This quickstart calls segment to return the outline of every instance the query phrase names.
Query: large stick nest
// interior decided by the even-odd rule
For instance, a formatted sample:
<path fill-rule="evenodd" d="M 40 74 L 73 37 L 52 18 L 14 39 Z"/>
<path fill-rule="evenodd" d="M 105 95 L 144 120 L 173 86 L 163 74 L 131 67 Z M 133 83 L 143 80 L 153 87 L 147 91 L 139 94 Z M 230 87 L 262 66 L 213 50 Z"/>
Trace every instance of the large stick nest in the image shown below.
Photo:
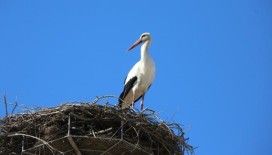
<path fill-rule="evenodd" d="M 75 154 L 79 155 L 84 154 L 152 154 L 179 154 L 183 155 L 186 152 L 192 152 L 192 147 L 186 143 L 183 130 L 178 124 L 172 123 L 167 123 L 162 121 L 155 115 L 154 111 L 147 109 L 141 112 L 137 112 L 131 109 L 121 110 L 113 106 L 81 103 L 82 104 L 64 104 L 58 107 L 48 109 L 44 109 L 29 113 L 22 113 L 6 117 L 1 120 L 0 129 L 0 154 Z"/>

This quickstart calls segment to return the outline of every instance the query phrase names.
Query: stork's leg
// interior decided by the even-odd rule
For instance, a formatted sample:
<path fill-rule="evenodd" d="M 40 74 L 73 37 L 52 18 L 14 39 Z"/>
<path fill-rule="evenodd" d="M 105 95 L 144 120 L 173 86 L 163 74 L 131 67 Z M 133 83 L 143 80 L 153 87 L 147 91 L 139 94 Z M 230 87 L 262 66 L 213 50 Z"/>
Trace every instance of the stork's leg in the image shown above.
<path fill-rule="evenodd" d="M 136 93 L 132 92 L 132 98 L 131 109 L 135 108 L 134 107 L 135 95 L 134 94 Z"/>
<path fill-rule="evenodd" d="M 144 98 L 145 94 L 143 94 L 141 100 L 141 111 L 143 111 L 144 107 Z"/>

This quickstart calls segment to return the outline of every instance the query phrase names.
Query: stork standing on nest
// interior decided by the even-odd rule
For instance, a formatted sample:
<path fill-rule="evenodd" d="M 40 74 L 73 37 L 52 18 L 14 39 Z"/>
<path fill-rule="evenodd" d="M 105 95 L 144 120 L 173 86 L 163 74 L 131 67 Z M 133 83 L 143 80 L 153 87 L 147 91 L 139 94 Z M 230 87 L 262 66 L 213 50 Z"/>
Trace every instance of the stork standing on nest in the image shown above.
<path fill-rule="evenodd" d="M 142 34 L 138 40 L 128 49 L 129 51 L 136 47 L 138 45 L 142 44 L 141 49 L 141 57 L 139 61 L 135 64 L 129 72 L 125 80 L 123 92 L 120 94 L 119 99 L 119 106 L 123 109 L 127 108 L 131 106 L 133 108 L 134 103 L 141 99 L 141 110 L 143 110 L 144 104 L 144 98 L 145 94 L 150 87 L 154 79 L 155 75 L 155 65 L 153 60 L 148 51 L 151 41 L 151 37 L 150 33 L 147 33 L 147 32 Z"/>

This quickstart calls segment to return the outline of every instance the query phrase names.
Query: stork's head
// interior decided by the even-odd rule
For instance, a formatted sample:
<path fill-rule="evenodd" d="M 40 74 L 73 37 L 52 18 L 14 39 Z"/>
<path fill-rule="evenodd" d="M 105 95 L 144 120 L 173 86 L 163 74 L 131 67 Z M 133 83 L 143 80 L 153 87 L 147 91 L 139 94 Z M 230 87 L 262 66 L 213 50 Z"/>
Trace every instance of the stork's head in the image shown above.
<path fill-rule="evenodd" d="M 146 42 L 151 40 L 151 36 L 150 33 L 146 32 L 144 33 L 140 36 L 140 37 L 128 50 L 130 51 L 131 50 L 142 43 Z"/>

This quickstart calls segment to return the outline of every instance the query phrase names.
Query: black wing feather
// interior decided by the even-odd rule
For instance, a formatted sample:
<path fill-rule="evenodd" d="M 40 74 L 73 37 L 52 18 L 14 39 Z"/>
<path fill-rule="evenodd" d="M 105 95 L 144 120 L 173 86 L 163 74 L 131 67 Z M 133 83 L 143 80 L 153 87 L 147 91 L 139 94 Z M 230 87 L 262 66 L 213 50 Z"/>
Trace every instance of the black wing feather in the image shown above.
<path fill-rule="evenodd" d="M 132 78 L 125 84 L 125 85 L 123 90 L 119 97 L 119 105 L 121 105 L 123 100 L 127 95 L 134 85 L 137 80 L 137 76 L 136 76 Z"/>

